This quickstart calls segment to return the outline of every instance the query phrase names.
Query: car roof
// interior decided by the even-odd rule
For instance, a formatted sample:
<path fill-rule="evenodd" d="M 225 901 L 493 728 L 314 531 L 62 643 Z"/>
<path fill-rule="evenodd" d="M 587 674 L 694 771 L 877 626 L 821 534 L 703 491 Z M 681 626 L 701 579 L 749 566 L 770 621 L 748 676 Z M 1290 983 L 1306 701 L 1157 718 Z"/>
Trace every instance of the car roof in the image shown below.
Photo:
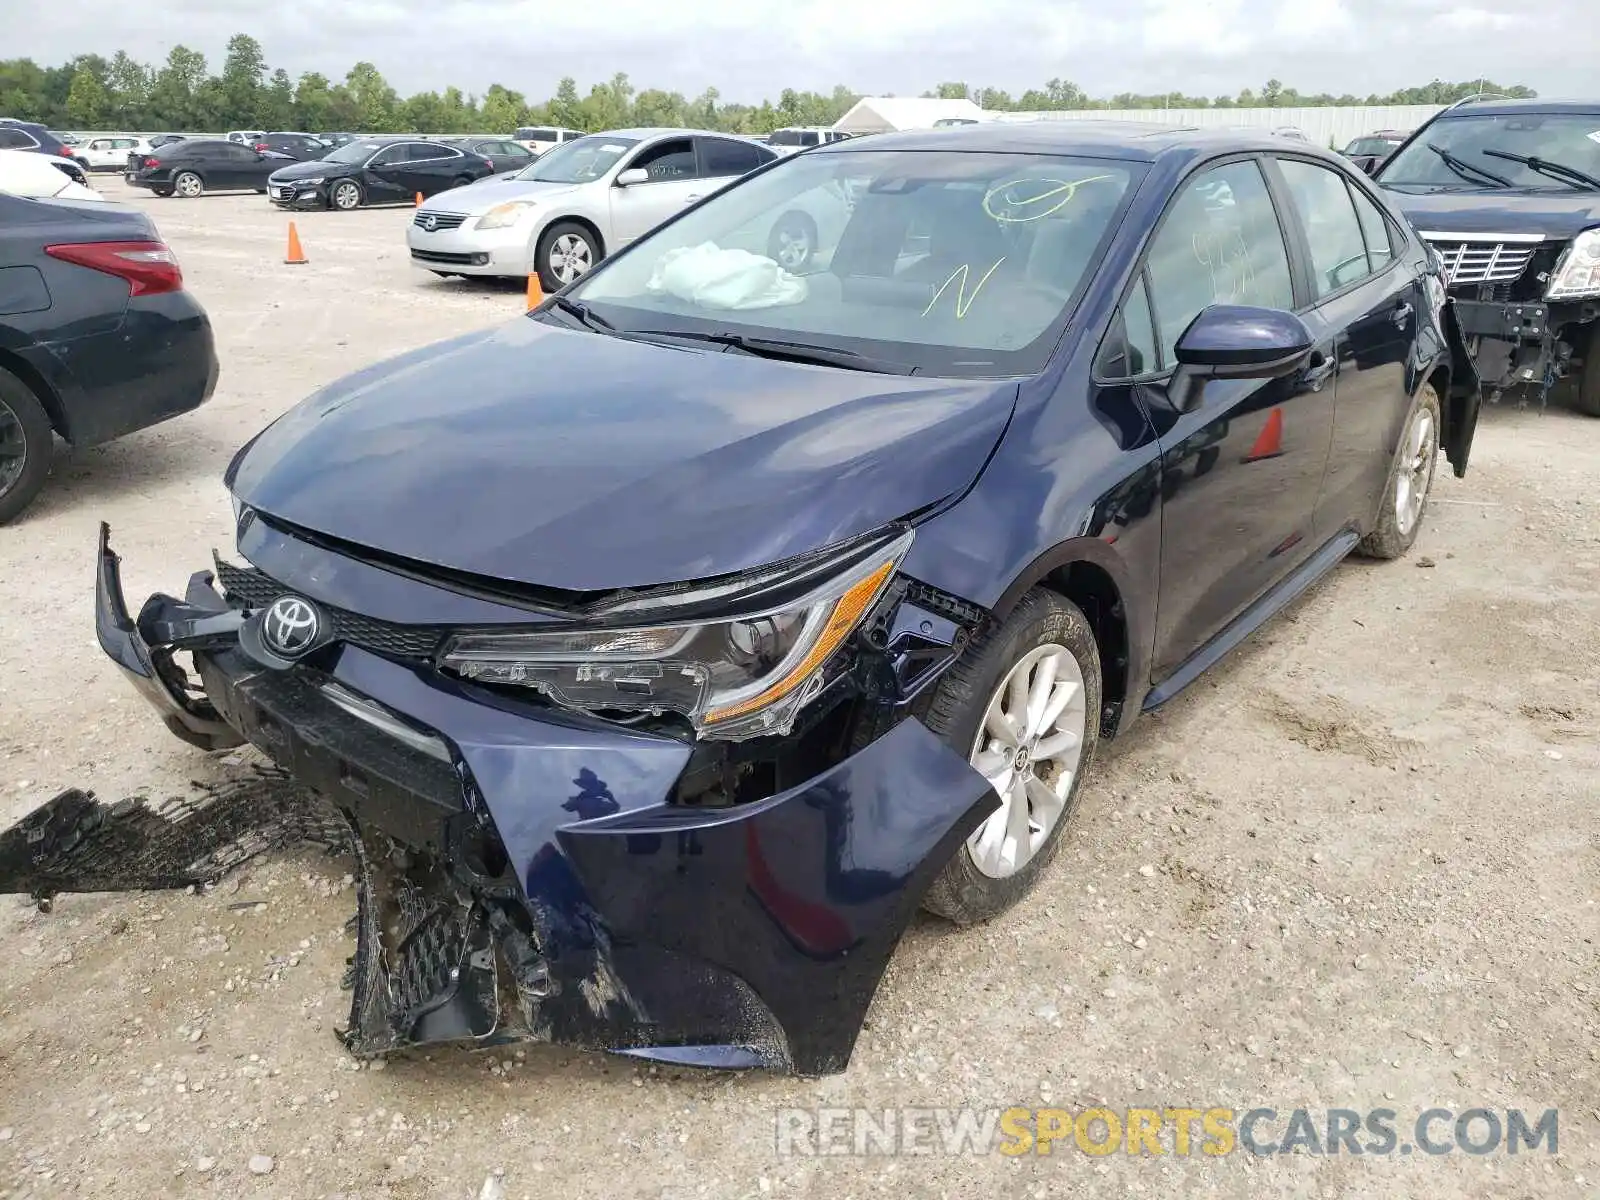
<path fill-rule="evenodd" d="M 1588 100 L 1532 99 L 1489 99 L 1473 100 L 1453 106 L 1440 113 L 1439 117 L 1528 114 L 1543 115 L 1575 114 L 1580 115 L 1600 115 L 1600 99 Z"/>
<path fill-rule="evenodd" d="M 1301 153 L 1322 151 L 1314 144 L 1263 129 L 1244 127 L 1201 127 L 1145 122 L 1089 119 L 998 122 L 882 133 L 864 139 L 850 138 L 813 148 L 807 154 L 846 154 L 895 150 L 1045 154 L 1106 158 L 1149 163 L 1166 156 L 1193 157 L 1212 153 L 1296 150 Z"/>
<path fill-rule="evenodd" d="M 670 127 L 633 127 L 606 130 L 584 136 L 628 137 L 641 140 L 669 136 L 704 136 L 726 138 L 736 136 L 727 133 L 701 129 Z"/>

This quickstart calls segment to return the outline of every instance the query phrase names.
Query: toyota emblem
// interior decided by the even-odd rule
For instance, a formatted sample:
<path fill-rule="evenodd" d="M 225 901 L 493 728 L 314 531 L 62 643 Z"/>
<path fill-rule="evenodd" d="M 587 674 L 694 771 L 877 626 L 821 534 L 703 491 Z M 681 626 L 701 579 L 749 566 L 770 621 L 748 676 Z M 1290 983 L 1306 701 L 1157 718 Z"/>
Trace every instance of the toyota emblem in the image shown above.
<path fill-rule="evenodd" d="M 430 215 L 423 220 L 424 228 L 431 232 L 437 230 L 438 226 L 438 220 L 436 216 Z"/>
<path fill-rule="evenodd" d="M 291 595 L 279 597 L 269 606 L 262 620 L 262 637 L 267 648 L 285 658 L 294 659 L 304 654 L 320 641 L 322 621 L 317 609 L 304 599 Z"/>

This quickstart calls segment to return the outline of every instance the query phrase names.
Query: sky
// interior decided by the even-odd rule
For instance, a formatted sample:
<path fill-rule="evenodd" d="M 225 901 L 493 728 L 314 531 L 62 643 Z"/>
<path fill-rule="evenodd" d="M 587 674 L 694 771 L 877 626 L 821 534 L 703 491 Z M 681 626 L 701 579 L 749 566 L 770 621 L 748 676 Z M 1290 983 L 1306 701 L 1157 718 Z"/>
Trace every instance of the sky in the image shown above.
<path fill-rule="evenodd" d="M 877 0 L 608 0 L 596 5 L 486 0 L 169 0 L 53 0 L 49 21 L 11 22 L 0 54 L 55 64 L 82 53 L 127 50 L 140 60 L 160 61 L 176 41 L 202 51 L 217 70 L 229 35 L 245 31 L 261 41 L 270 66 L 342 77 L 353 61 L 370 60 L 402 94 L 454 85 L 477 94 L 496 81 L 537 101 L 549 97 L 562 74 L 574 76 L 581 90 L 622 70 L 637 88 L 658 87 L 692 95 L 714 85 L 728 102 L 774 98 L 783 86 L 827 91 L 840 82 L 866 94 L 917 94 L 949 79 L 1019 93 L 1059 76 L 1098 96 L 1124 91 L 1231 94 L 1274 77 L 1303 92 L 1385 92 L 1437 78 L 1523 83 L 1551 97 L 1593 92 L 1600 37 L 1595 0 L 1175 0 Z"/>

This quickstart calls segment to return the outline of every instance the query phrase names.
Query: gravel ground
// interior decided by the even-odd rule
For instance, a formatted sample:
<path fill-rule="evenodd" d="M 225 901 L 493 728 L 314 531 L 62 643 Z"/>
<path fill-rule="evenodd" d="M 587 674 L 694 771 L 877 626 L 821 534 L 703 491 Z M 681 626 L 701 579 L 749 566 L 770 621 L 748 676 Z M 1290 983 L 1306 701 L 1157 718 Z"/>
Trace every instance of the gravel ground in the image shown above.
<path fill-rule="evenodd" d="M 1393 565 L 1347 564 L 1186 695 L 1102 757 L 1068 846 L 1031 902 L 990 926 L 962 932 L 921 920 L 896 955 L 847 1074 L 820 1080 L 678 1071 L 553 1049 L 437 1054 L 359 1070 L 334 1042 L 351 897 L 342 863 L 300 855 L 255 864 L 207 895 L 64 896 L 48 917 L 9 897 L 0 913 L 0 1196 L 600 1196 L 621 1197 L 1174 1195 L 1327 1197 L 1600 1195 L 1600 973 L 1596 973 L 1600 813 L 1600 421 L 1502 406 L 1486 412 L 1467 481 L 1442 478 L 1414 556 Z M 99 450 L 64 456 L 37 506 L 0 536 L 0 819 L 13 820 L 67 786 L 170 794 L 238 767 L 174 741 L 97 651 L 89 621 L 95 523 L 111 521 L 130 596 L 176 588 L 230 536 L 220 473 L 236 445 L 315 387 L 399 350 L 516 315 L 521 288 L 439 281 L 408 266 L 402 208 L 297 218 L 310 265 L 282 265 L 287 220 L 256 195 L 165 201 L 142 195 L 214 319 L 223 367 L 218 395 L 199 413 Z M 1086 1156 L 1063 1142 L 1052 1155 L 779 1156 L 774 1118 L 780 1107 L 1094 1105 L 1394 1109 L 1403 1135 L 1422 1108 L 1559 1109 L 1559 1154 Z"/>

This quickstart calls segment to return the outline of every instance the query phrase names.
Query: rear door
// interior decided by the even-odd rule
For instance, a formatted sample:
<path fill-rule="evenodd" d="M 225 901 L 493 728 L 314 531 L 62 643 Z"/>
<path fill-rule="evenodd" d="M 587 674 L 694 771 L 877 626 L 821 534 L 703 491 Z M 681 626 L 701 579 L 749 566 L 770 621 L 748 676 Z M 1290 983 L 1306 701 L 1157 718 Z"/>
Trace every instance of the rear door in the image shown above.
<path fill-rule="evenodd" d="M 1161 384 L 1144 388 L 1162 449 L 1162 545 L 1153 675 L 1160 682 L 1312 552 L 1316 503 L 1326 465 L 1333 415 L 1331 337 L 1306 370 L 1279 380 L 1209 380 L 1191 412 L 1176 412 Z M 1170 204 L 1146 254 L 1146 304 L 1153 316 L 1156 369 L 1169 374 L 1175 365 L 1175 347 L 1183 332 L 1202 310 L 1214 304 L 1239 304 L 1291 310 L 1301 306 L 1284 228 L 1259 161 L 1242 158 L 1206 167 L 1188 178 Z M 1315 336 L 1319 332 L 1314 315 L 1307 320 Z M 1130 338 L 1137 321 L 1129 311 Z"/>
<path fill-rule="evenodd" d="M 441 144 L 416 142 L 407 144 L 408 159 L 406 166 L 409 181 L 409 190 L 412 194 L 419 192 L 426 198 L 453 187 L 455 178 L 473 173 L 472 165 L 459 149 Z"/>
<path fill-rule="evenodd" d="M 1322 163 L 1280 155 L 1276 161 L 1294 217 L 1290 227 L 1301 243 L 1316 314 L 1336 336 L 1337 382 L 1328 468 L 1318 505 L 1317 528 L 1320 541 L 1356 521 L 1364 526 L 1372 520 L 1386 485 L 1394 447 L 1408 412 L 1407 368 L 1425 300 L 1415 273 L 1397 260 L 1393 242 L 1398 236 L 1369 197 L 1345 173 Z"/>
<path fill-rule="evenodd" d="M 697 189 L 690 202 L 727 185 L 773 158 L 777 155 L 754 143 L 740 139 L 713 137 L 695 138 L 698 158 L 698 176 L 705 186 Z"/>
<path fill-rule="evenodd" d="M 644 169 L 650 178 L 645 182 L 611 188 L 612 225 L 616 246 L 608 246 L 608 251 L 635 240 L 696 199 L 701 192 L 694 138 L 686 136 L 669 138 L 649 144 L 624 163 L 621 170 Z"/>

